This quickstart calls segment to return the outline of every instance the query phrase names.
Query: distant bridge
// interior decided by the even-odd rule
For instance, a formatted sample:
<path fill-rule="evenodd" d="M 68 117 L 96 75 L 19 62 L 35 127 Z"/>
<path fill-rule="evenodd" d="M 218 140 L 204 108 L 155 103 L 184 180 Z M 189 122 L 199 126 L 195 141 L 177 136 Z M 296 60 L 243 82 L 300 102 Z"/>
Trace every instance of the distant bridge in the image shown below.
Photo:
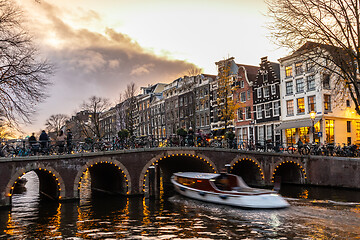
<path fill-rule="evenodd" d="M 33 171 L 39 176 L 40 191 L 50 198 L 60 201 L 64 200 L 79 199 L 81 180 L 85 172 L 89 170 L 91 177 L 91 187 L 109 193 L 129 195 L 143 194 L 145 186 L 148 182 L 149 169 L 153 166 L 160 170 L 163 181 L 167 184 L 173 172 L 184 171 L 218 172 L 224 169 L 243 177 L 246 182 L 252 185 L 273 185 L 274 177 L 281 176 L 282 182 L 292 183 L 355 188 L 360 188 L 360 159 L 339 157 L 311 156 L 277 153 L 269 153 L 224 149 L 185 147 L 140 149 L 57 155 L 7 158 L 0 158 L 0 206 L 11 206 L 11 199 L 16 182 L 27 172 Z"/>

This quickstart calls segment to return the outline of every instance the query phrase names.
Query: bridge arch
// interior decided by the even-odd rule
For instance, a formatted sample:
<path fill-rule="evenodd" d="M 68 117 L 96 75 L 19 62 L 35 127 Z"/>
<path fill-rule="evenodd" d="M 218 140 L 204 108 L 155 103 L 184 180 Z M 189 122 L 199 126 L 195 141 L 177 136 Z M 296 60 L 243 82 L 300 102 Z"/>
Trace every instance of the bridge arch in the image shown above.
<path fill-rule="evenodd" d="M 39 179 L 40 186 L 40 190 L 48 197 L 54 199 L 58 199 L 60 200 L 65 197 L 66 188 L 63 180 L 60 174 L 53 168 L 40 163 L 35 164 L 37 165 L 28 165 L 23 168 L 18 169 L 13 175 L 6 186 L 5 191 L 5 196 L 6 196 L 5 200 L 6 204 L 11 205 L 11 199 L 15 185 L 20 178 L 30 171 L 34 171 L 37 175 Z"/>
<path fill-rule="evenodd" d="M 281 181 L 282 183 L 286 183 L 305 184 L 306 182 L 307 176 L 305 168 L 301 163 L 295 161 L 289 160 L 285 160 L 287 161 L 282 161 L 277 163 L 274 167 L 271 180 L 274 184 L 275 178 L 276 177 L 281 177 Z"/>
<path fill-rule="evenodd" d="M 114 159 L 110 160 L 96 159 L 94 159 L 89 161 L 84 165 L 81 168 L 78 172 L 75 178 L 73 188 L 73 193 L 75 198 L 80 198 L 80 191 L 81 181 L 85 172 L 96 166 L 100 164 L 105 164 L 111 166 L 122 174 L 123 177 L 125 182 L 125 188 L 126 188 L 124 192 L 126 195 L 130 194 L 130 191 L 132 188 L 131 178 L 129 172 L 125 166 L 120 162 Z"/>
<path fill-rule="evenodd" d="M 230 173 L 232 173 L 241 176 L 246 183 L 252 185 L 264 185 L 265 183 L 264 172 L 261 166 L 259 161 L 254 157 L 246 156 L 240 156 L 242 157 L 237 157 L 230 162 Z"/>
<path fill-rule="evenodd" d="M 191 153 L 184 151 L 185 152 L 170 153 L 160 154 L 154 157 L 148 162 L 147 163 L 142 170 L 139 179 L 139 189 L 143 194 L 145 190 L 145 188 L 146 178 L 149 172 L 149 167 L 157 164 L 165 160 L 173 158 L 177 158 L 182 157 L 194 160 L 195 159 L 200 162 L 203 162 L 208 168 L 209 166 L 209 171 L 211 171 L 215 173 L 218 172 L 217 168 L 214 162 L 207 157 L 201 154 Z M 198 169 L 194 171 L 201 171 Z"/>

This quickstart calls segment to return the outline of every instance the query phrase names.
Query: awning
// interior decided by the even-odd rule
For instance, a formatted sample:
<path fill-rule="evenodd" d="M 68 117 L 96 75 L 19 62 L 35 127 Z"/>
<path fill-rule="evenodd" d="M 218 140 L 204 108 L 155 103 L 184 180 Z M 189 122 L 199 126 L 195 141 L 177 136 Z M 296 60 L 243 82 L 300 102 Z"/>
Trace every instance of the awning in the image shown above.
<path fill-rule="evenodd" d="M 313 125 L 313 123 L 311 119 L 309 118 L 307 119 L 303 119 L 287 121 L 282 122 L 276 129 L 276 130 L 287 129 L 295 128 L 308 127 L 312 127 Z M 315 124 L 323 117 L 319 116 L 321 117 L 316 117 L 314 121 L 314 125 Z"/>

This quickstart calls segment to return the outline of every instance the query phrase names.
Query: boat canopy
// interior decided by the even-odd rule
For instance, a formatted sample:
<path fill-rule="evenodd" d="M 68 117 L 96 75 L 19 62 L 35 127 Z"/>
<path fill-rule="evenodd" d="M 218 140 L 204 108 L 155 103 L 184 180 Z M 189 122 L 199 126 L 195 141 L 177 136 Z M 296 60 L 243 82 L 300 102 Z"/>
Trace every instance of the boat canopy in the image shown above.
<path fill-rule="evenodd" d="M 199 179 L 212 179 L 217 177 L 221 175 L 220 174 L 214 173 L 209 173 L 191 172 L 177 172 L 179 173 L 174 173 L 175 176 L 180 177 L 190 178 Z"/>

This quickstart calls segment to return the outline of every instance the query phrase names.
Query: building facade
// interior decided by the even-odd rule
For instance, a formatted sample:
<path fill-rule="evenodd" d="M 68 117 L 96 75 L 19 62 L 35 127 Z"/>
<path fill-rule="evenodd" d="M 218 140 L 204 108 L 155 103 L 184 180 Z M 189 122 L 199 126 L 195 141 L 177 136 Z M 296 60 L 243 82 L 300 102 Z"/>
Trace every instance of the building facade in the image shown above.
<path fill-rule="evenodd" d="M 343 143 L 347 144 L 360 143 L 360 119 L 350 98 L 339 99 L 334 90 L 336 89 L 335 82 L 336 77 L 324 68 L 321 68 L 305 57 L 306 44 L 289 56 L 279 59 L 281 66 L 281 85 L 282 97 L 281 101 L 282 111 L 282 123 L 278 129 L 284 129 L 284 139 L 287 144 L 291 144 L 296 143 L 299 139 L 303 142 L 338 143 Z M 311 120 L 310 112 L 315 116 Z"/>
<path fill-rule="evenodd" d="M 253 89 L 252 87 L 258 72 L 259 67 L 240 64 L 238 64 L 238 74 L 237 87 L 234 93 L 234 102 L 236 107 L 235 118 L 234 117 L 235 133 L 239 147 L 245 147 L 249 144 L 254 142 L 254 125 L 253 102 Z"/>
<path fill-rule="evenodd" d="M 280 103 L 280 64 L 268 61 L 267 57 L 262 57 L 260 65 L 257 75 L 253 84 L 253 99 L 255 118 L 255 142 L 263 146 L 268 143 L 278 144 L 282 142 L 281 131 L 276 128 L 280 125 L 281 110 Z"/>

